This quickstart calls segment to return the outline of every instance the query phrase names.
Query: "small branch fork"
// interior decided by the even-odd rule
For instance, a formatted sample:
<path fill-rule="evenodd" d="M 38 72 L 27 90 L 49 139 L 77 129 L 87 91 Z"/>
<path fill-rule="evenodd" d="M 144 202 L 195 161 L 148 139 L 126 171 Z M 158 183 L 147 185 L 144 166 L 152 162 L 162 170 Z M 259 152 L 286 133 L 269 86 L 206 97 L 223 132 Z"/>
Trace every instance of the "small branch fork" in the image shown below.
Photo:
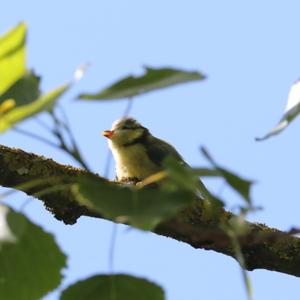
<path fill-rule="evenodd" d="M 53 123 L 53 128 L 49 126 L 36 117 L 35 121 L 48 132 L 55 142 L 51 140 L 33 132 L 25 130 L 17 126 L 13 127 L 14 131 L 42 142 L 50 146 L 58 149 L 63 151 L 69 155 L 83 168 L 89 171 L 91 171 L 90 169 L 82 157 L 70 126 L 67 116 L 64 111 L 62 107 L 57 105 L 58 110 L 59 109 L 63 119 L 59 118 L 57 114 L 54 109 L 49 111 L 49 114 Z"/>

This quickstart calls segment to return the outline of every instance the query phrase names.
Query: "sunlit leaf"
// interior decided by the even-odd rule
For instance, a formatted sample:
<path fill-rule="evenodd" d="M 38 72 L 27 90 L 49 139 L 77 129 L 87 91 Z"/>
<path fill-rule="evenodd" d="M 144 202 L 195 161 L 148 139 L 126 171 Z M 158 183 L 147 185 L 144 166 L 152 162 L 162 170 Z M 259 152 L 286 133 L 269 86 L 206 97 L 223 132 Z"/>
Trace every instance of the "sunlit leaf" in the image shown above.
<path fill-rule="evenodd" d="M 0 36 L 0 95 L 3 93 L 9 88 L 18 80 L 24 75 L 26 69 L 25 54 L 26 30 L 26 26 L 24 23 L 20 23 L 20 24 L 2 36 Z"/>
<path fill-rule="evenodd" d="M 9 98 L 4 101 L 0 103 L 0 115 L 2 115 L 13 109 L 16 105 L 16 103 L 14 99 Z"/>
<path fill-rule="evenodd" d="M 201 150 L 203 154 L 213 166 L 218 173 L 224 178 L 229 185 L 245 199 L 248 204 L 251 204 L 250 190 L 251 186 L 254 182 L 249 180 L 244 179 L 232 172 L 225 169 L 221 167 L 216 163 L 208 152 L 203 146 Z"/>
<path fill-rule="evenodd" d="M 164 293 L 161 287 L 145 279 L 134 277 L 133 276 L 117 274 L 118 275 L 97 275 L 78 282 L 72 285 L 62 292 L 60 300 L 124 300 L 165 300 Z"/>
<path fill-rule="evenodd" d="M 27 71 L 24 76 L 14 83 L 5 93 L 0 96 L 0 103 L 8 99 L 14 99 L 16 106 L 18 106 L 29 103 L 35 100 L 39 97 L 40 93 L 39 86 L 40 81 L 40 77 L 31 72 Z"/>
<path fill-rule="evenodd" d="M 289 93 L 288 100 L 283 116 L 277 125 L 268 133 L 264 136 L 260 138 L 256 138 L 257 141 L 260 141 L 265 140 L 275 135 L 280 133 L 283 130 L 299 115 L 300 111 L 300 80 L 293 85 L 292 86 Z"/>
<path fill-rule="evenodd" d="M 52 109 L 58 99 L 75 83 L 82 78 L 86 68 L 86 65 L 82 65 L 75 71 L 72 79 L 67 83 L 41 95 L 38 98 L 31 102 L 23 105 L 18 106 L 4 114 L 0 114 L 0 132 L 4 132 L 16 124 L 37 114 L 43 111 L 47 110 Z M 23 77 L 18 84 L 20 84 L 18 88 L 9 96 L 18 98 L 19 96 L 21 99 L 22 85 L 25 89 L 30 88 L 27 95 L 27 99 L 24 98 L 24 100 L 31 101 L 34 95 L 34 94 L 38 94 L 38 83 L 39 79 L 34 75 L 29 73 L 27 80 Z"/>
<path fill-rule="evenodd" d="M 95 100 L 100 100 L 119 99 L 131 97 L 143 94 L 152 91 L 168 87 L 175 85 L 197 80 L 201 80 L 206 79 L 204 75 L 198 72 L 194 72 L 179 70 L 171 68 L 165 68 L 157 69 L 146 67 L 144 75 L 138 76 L 129 76 L 116 82 L 110 86 L 94 94 L 83 94 L 79 96 L 80 99 Z"/>
<path fill-rule="evenodd" d="M 141 189 L 131 186 L 109 183 L 99 179 L 85 176 L 78 179 L 80 180 L 74 192 L 79 202 L 97 211 L 101 214 L 110 219 L 121 222 L 125 222 L 135 227 L 146 230 L 150 230 L 162 220 L 176 214 L 178 210 L 191 203 L 193 198 L 190 193 L 183 191 L 170 191 L 159 189 L 145 188 Z"/>
<path fill-rule="evenodd" d="M 36 100 L 28 104 L 22 105 L 17 107 L 5 114 L 0 117 L 0 132 L 3 132 L 10 128 L 14 125 L 26 119 L 31 117 L 36 114 L 51 108 L 61 95 L 66 92 L 70 86 L 70 84 L 66 84 L 42 95 Z"/>
<path fill-rule="evenodd" d="M 7 300 L 37 300 L 50 291 L 56 288 L 60 283 L 62 278 L 61 271 L 66 265 L 66 258 L 57 245 L 52 235 L 43 231 L 40 227 L 32 223 L 23 215 L 12 210 L 5 206 L 1 205 L 0 210 L 0 298 Z"/>

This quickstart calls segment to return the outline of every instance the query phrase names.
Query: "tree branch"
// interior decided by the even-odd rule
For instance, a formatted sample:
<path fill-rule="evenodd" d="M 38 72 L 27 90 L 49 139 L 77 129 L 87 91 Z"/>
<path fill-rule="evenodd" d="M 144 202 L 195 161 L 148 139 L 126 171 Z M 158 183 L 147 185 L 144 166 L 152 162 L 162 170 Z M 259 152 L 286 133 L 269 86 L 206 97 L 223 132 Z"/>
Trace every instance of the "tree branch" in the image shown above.
<path fill-rule="evenodd" d="M 69 166 L 59 164 L 50 159 L 30 153 L 0 145 L 0 185 L 25 190 L 24 184 L 38 180 L 42 183 L 37 186 L 32 185 L 30 189 L 26 188 L 26 193 L 32 196 L 43 189 L 53 187 L 54 184 L 66 184 L 75 182 L 78 175 L 89 174 L 87 171 Z M 245 259 L 247 270 L 264 269 L 277 271 L 300 277 L 300 238 L 294 237 L 287 233 L 256 223 L 248 223 L 250 231 L 238 239 Z M 220 227 L 217 219 L 207 217 L 204 213 L 203 202 L 199 201 L 192 207 L 188 208 L 173 218 L 162 222 L 152 231 L 158 234 L 173 238 L 191 245 L 192 247 L 216 251 L 234 257 L 234 252 L 229 238 Z M 48 193 L 39 195 L 39 200 L 43 201 L 47 209 L 52 212 L 55 217 L 67 224 L 74 224 L 80 216 L 90 216 L 102 218 L 100 215 L 77 203 L 70 192 L 66 190 L 53 189 Z M 234 216 L 224 210 L 221 214 L 221 219 L 228 221 Z M 105 179 L 93 174 L 104 180 Z"/>

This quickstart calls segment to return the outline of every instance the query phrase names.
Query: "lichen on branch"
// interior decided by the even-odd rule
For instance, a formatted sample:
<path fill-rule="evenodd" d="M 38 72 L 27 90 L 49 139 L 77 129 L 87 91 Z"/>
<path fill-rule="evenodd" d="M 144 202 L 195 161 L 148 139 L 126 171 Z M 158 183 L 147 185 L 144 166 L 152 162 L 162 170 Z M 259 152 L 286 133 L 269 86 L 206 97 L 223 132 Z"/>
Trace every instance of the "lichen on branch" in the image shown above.
<path fill-rule="evenodd" d="M 102 180 L 107 180 L 97 175 L 84 170 L 65 165 L 59 164 L 50 159 L 20 150 L 0 145 L 0 185 L 21 190 L 43 202 L 45 206 L 57 219 L 61 220 L 66 224 L 74 224 L 80 216 L 90 216 L 98 218 L 104 217 L 78 203 L 69 189 L 58 189 L 56 185 L 66 185 L 74 183 L 78 177 L 87 174 L 94 176 Z M 247 270 L 264 269 L 281 272 L 300 277 L 300 239 L 289 234 L 266 226 L 262 224 L 247 222 L 250 229 L 247 233 L 239 237 L 239 241 L 245 261 Z M 195 248 L 212 250 L 235 258 L 230 239 L 220 227 L 215 219 L 208 219 L 204 212 L 203 203 L 199 201 L 192 206 L 182 211 L 175 217 L 164 221 L 157 225 L 153 232 L 163 236 L 170 237 L 188 244 Z M 220 217 L 229 221 L 234 215 L 223 210 Z M 43 182 L 38 185 L 24 188 L 25 184 L 36 181 Z M 46 189 L 48 193 L 39 193 Z"/>

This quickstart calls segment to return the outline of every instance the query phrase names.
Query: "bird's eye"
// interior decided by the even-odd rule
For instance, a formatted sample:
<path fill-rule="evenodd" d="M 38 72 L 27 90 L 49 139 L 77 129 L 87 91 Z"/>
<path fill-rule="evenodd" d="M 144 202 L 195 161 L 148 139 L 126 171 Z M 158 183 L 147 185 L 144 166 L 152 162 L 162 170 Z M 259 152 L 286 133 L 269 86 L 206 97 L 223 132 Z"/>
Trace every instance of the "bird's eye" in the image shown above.
<path fill-rule="evenodd" d="M 122 129 L 126 130 L 131 129 L 131 127 L 127 125 L 123 125 L 125 126 L 122 126 Z"/>

